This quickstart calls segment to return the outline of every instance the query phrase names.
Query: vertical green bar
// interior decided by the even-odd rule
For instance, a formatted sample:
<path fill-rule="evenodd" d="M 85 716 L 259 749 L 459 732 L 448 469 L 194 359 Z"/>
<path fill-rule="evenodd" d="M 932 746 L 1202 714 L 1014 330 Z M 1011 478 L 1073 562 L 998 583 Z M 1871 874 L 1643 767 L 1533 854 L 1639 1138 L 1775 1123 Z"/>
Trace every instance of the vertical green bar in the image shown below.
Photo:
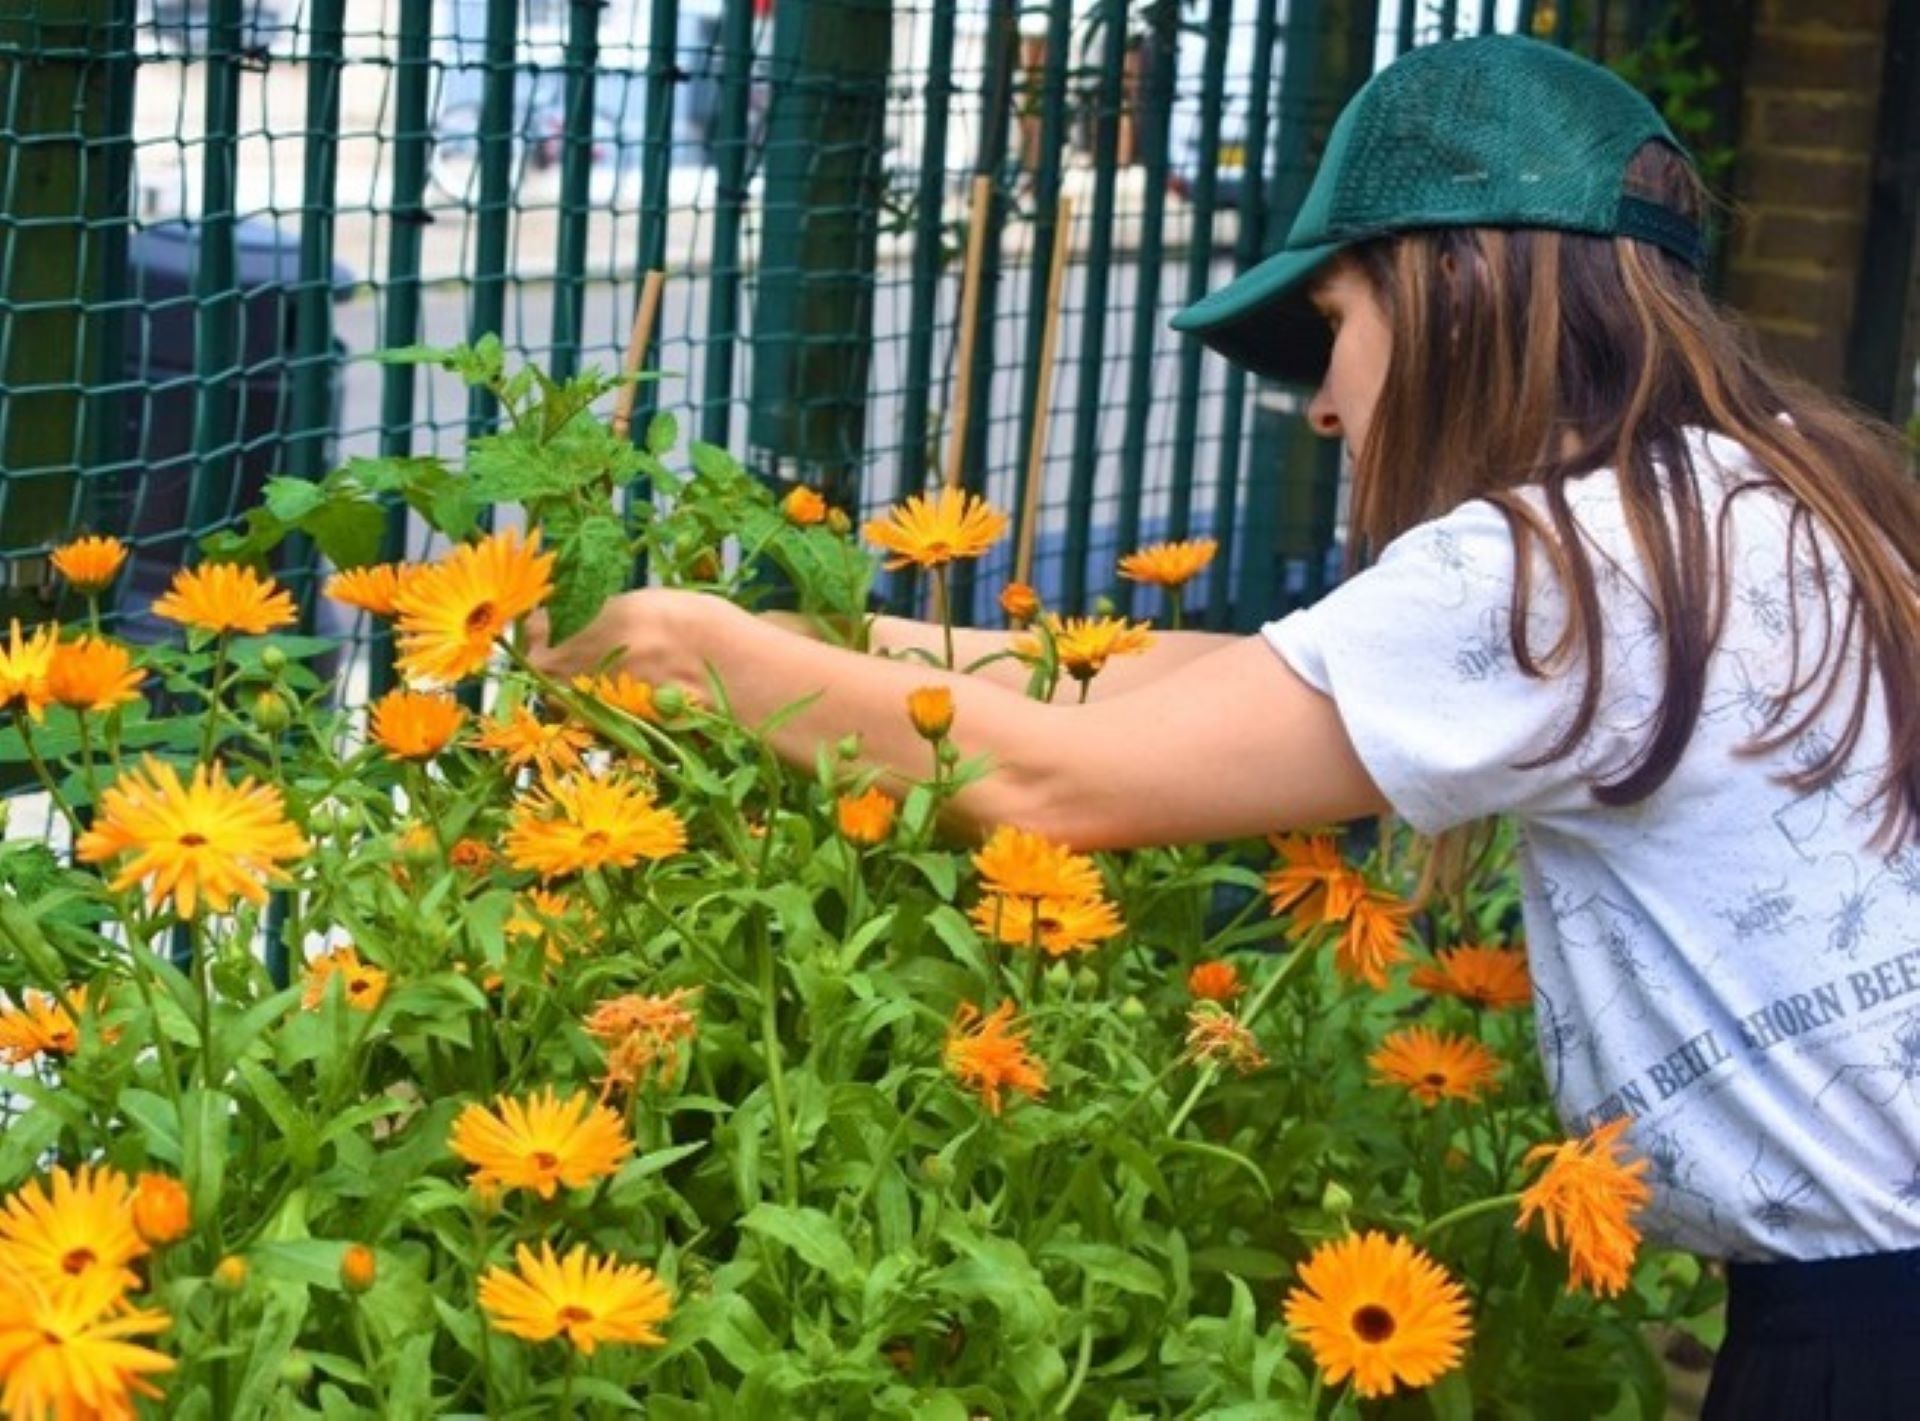
<path fill-rule="evenodd" d="M 333 396 L 336 374 L 332 315 L 335 209 L 345 0 L 312 0 L 310 46 L 306 67 L 307 90 L 298 279 L 294 300 L 294 342 L 292 378 L 292 426 L 286 441 L 287 472 L 313 480 L 324 474 L 335 416 Z"/>
<path fill-rule="evenodd" d="M 238 375 L 240 304 L 236 283 L 235 198 L 242 0 L 212 0 L 207 36 L 202 211 L 193 287 L 196 301 L 194 362 L 197 391 L 194 427 L 195 462 L 188 501 L 188 558 L 195 556 L 193 542 L 213 525 L 230 503 L 239 474 Z"/>
<path fill-rule="evenodd" d="M 97 358 L 90 367 L 94 384 L 86 418 L 82 476 L 93 481 L 121 476 L 118 468 L 125 460 L 125 343 L 129 295 L 129 239 L 133 149 L 132 132 L 137 64 L 135 50 L 136 8 L 132 0 L 108 0 L 104 44 L 96 51 L 103 87 L 100 97 L 106 120 L 103 132 L 92 134 L 88 145 L 96 156 L 86 165 L 89 178 L 97 171 L 106 191 L 89 195 L 87 253 L 99 261 L 98 306 L 89 318 L 97 336 Z M 83 499 L 84 515 L 91 523 L 99 498 L 89 489 Z"/>
<path fill-rule="evenodd" d="M 746 194 L 751 96 L 753 0 L 723 0 L 719 107 L 713 144 L 716 175 L 716 196 L 713 221 L 701 407 L 701 439 L 722 448 L 730 443 L 734 360 L 739 332 L 739 299 L 741 233 Z M 935 0 L 951 7 L 953 0 Z"/>
<path fill-rule="evenodd" d="M 1537 0 L 1520 0 L 1517 21 L 1517 33 L 1530 36 L 1534 33 L 1537 4 Z"/>
<path fill-rule="evenodd" d="M 1439 29 L 1441 38 L 1448 40 L 1455 38 L 1458 32 L 1458 0 L 1441 0 L 1439 11 Z"/>
<path fill-rule="evenodd" d="M 516 149 L 525 138 L 517 63 L 518 0 L 488 0 L 478 155 L 479 185 L 474 264 L 470 290 L 469 341 L 503 333 Z M 498 416 L 497 402 L 490 392 L 477 388 L 469 391 L 467 421 L 469 438 L 489 432 Z"/>
<path fill-rule="evenodd" d="M 603 0 L 572 0 L 563 62 L 565 89 L 558 224 L 549 369 L 555 379 L 569 379 L 579 368 L 582 339 L 593 154 L 595 142 L 595 76 L 599 46 L 598 26 Z"/>
<path fill-rule="evenodd" d="M 1416 24 L 1419 7 L 1427 0 L 1399 0 L 1399 7 L 1395 41 L 1396 55 L 1404 54 L 1414 47 L 1416 42 Z M 1492 0 L 1483 0 L 1483 12 L 1490 16 L 1495 8 Z"/>
<path fill-rule="evenodd" d="M 652 0 L 650 11 L 649 51 L 645 99 L 646 109 L 642 143 L 643 161 L 639 232 L 638 269 L 640 273 L 667 267 L 668 225 L 671 211 L 672 125 L 677 78 L 676 47 L 679 18 L 678 0 Z M 658 405 L 657 385 L 649 381 L 640 385 L 635 403 L 632 428 L 635 439 L 643 439 Z M 662 343 L 657 331 L 651 345 L 656 353 Z M 650 353 L 648 365 L 657 365 L 657 358 Z"/>
<path fill-rule="evenodd" d="M 1087 598 L 1087 569 L 1100 418 L 1101 374 L 1105 361 L 1106 317 L 1112 261 L 1119 118 L 1126 39 L 1127 0 L 1102 0 L 1099 13 L 1102 30 L 1102 52 L 1095 115 L 1095 184 L 1082 318 L 1082 335 L 1068 495 L 1068 520 L 1061 605 L 1064 611 L 1078 612 Z"/>

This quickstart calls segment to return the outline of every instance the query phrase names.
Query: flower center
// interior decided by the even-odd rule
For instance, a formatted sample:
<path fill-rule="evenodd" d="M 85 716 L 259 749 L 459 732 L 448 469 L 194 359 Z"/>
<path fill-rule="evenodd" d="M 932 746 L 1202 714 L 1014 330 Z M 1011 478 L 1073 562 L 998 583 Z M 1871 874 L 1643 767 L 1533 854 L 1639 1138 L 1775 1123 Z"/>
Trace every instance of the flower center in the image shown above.
<path fill-rule="evenodd" d="M 1423 1084 L 1437 1089 L 1446 1087 L 1447 1082 L 1446 1075 L 1436 1071 L 1431 1071 L 1422 1077 Z"/>
<path fill-rule="evenodd" d="M 596 850 L 603 850 L 607 848 L 609 843 L 608 834 L 603 830 L 595 829 L 589 831 L 583 836 L 582 843 L 584 847 Z"/>
<path fill-rule="evenodd" d="M 1358 1309 L 1353 1315 L 1351 1321 L 1355 1333 L 1365 1342 L 1375 1344 L 1381 1343 L 1391 1338 L 1396 1330 L 1394 1318 L 1385 1308 L 1370 1304 Z"/>
<path fill-rule="evenodd" d="M 593 1315 L 590 1311 L 575 1304 L 569 1304 L 560 1308 L 558 1315 L 560 1321 L 566 1325 L 571 1325 L 589 1322 L 593 1321 Z"/>
<path fill-rule="evenodd" d="M 535 1151 L 531 1157 L 535 1167 L 544 1172 L 555 1170 L 559 1162 L 557 1155 L 548 1151 Z"/>
<path fill-rule="evenodd" d="M 483 601 L 475 606 L 468 614 L 464 623 L 467 633 L 475 635 L 486 634 L 490 636 L 493 629 L 495 614 L 494 604 L 489 601 Z"/>
<path fill-rule="evenodd" d="M 178 841 L 179 846 L 186 848 L 195 848 L 205 846 L 208 842 L 206 836 L 194 831 L 190 831 L 181 835 Z"/>
<path fill-rule="evenodd" d="M 96 1262 L 96 1256 L 90 1248 L 80 1247 L 68 1252 L 62 1260 L 63 1270 L 70 1275 L 78 1275 Z"/>

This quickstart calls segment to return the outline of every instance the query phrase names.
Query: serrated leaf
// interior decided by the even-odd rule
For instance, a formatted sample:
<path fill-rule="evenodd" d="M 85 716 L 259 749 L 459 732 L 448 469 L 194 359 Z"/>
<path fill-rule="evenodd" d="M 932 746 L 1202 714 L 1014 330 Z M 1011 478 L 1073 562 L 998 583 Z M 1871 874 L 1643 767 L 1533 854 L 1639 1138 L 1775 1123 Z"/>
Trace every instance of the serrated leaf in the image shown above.
<path fill-rule="evenodd" d="M 832 1217 L 817 1209 L 761 1202 L 741 1220 L 741 1227 L 780 1243 L 810 1266 L 824 1273 L 837 1284 L 857 1283 L 862 1267 Z"/>
<path fill-rule="evenodd" d="M 608 599 L 623 591 L 632 567 L 632 556 L 624 525 L 617 516 L 609 513 L 587 516 L 566 540 L 558 545 L 554 576 L 555 591 L 548 605 L 552 640 L 563 641 L 589 623 Z"/>

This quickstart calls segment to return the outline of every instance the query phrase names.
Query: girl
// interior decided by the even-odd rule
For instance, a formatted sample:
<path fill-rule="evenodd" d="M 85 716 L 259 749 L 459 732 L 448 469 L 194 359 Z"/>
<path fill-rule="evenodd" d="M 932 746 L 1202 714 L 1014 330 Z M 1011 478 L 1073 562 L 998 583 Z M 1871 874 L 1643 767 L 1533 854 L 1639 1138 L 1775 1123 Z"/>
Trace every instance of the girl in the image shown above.
<path fill-rule="evenodd" d="M 773 737 L 780 754 L 810 765 L 818 743 L 858 731 L 867 761 L 911 778 L 926 753 L 902 708 L 907 692 L 938 679 L 953 689 L 958 746 L 998 766 L 957 804 L 975 824 L 1015 823 L 1088 849 L 1225 839 L 1392 812 L 1446 845 L 1495 814 L 1521 823 L 1531 972 L 1552 1031 L 1547 1074 L 1570 1132 L 1625 1115 L 1658 1180 L 1648 1233 L 1731 1263 L 1729 1329 L 1706 1409 L 1709 1417 L 1894 1417 L 1920 1396 L 1920 661 L 1920 507 L 1890 434 L 1767 368 L 1701 289 L 1703 193 L 1687 158 L 1651 106 L 1608 72 L 1549 46 L 1506 36 L 1420 48 L 1378 75 L 1345 109 L 1285 249 L 1174 322 L 1262 374 L 1317 387 L 1307 417 L 1352 454 L 1352 577 L 1321 602 L 1243 639 L 1176 633 L 1098 677 L 1087 705 L 1041 705 L 1008 685 L 824 647 L 710 597 L 634 592 L 541 661 L 565 674 L 620 656 L 637 676 L 694 689 L 712 669 L 747 722 L 814 695 Z M 880 646 L 933 645 L 932 629 L 883 619 Z M 961 652 L 970 659 L 1005 643 L 976 631 Z"/>

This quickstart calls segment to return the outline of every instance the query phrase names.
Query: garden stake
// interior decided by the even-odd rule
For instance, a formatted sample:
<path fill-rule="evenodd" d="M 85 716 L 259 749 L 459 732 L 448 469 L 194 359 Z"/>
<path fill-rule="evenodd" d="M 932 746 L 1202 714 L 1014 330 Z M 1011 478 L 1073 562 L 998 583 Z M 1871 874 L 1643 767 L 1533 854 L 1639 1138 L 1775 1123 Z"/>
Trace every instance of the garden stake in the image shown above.
<path fill-rule="evenodd" d="M 1036 377 L 1034 415 L 1018 529 L 1013 581 L 1030 584 L 1040 495 L 1049 430 L 1053 377 L 1065 273 L 1071 246 L 1072 199 L 1066 195 L 1059 199 L 1055 233 L 1043 319 L 1042 339 Z"/>
<path fill-rule="evenodd" d="M 614 411 L 610 423 L 613 434 L 624 440 L 630 437 L 633 410 L 637 397 L 638 381 L 645 358 L 660 303 L 665 272 L 655 269 L 646 272 L 636 308 L 623 368 L 627 380 L 616 394 Z"/>
<path fill-rule="evenodd" d="M 961 309 L 957 331 L 958 346 L 951 440 L 944 484 L 949 488 L 961 487 L 969 426 L 972 356 L 979 310 L 980 277 L 994 185 L 989 175 L 976 175 L 972 188 L 968 243 L 962 279 Z"/>

